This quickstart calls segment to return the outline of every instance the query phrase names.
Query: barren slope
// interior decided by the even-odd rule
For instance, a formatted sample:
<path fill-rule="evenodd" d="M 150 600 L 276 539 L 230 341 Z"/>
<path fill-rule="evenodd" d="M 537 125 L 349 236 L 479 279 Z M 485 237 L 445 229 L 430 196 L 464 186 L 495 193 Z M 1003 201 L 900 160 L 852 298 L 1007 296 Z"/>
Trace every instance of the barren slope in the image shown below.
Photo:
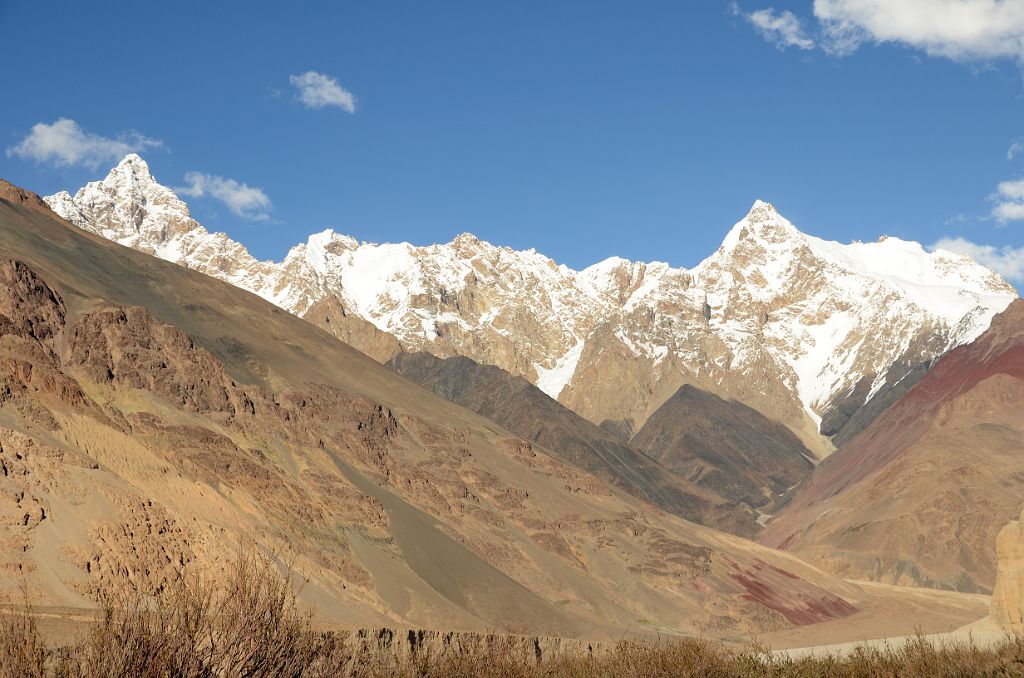
<path fill-rule="evenodd" d="M 754 409 L 687 385 L 683 387 L 653 414 L 631 441 L 636 448 L 648 454 L 672 471 L 717 494 L 767 512 L 778 498 L 810 475 L 814 467 L 810 452 L 793 433 L 779 423 L 769 420 Z"/>
<path fill-rule="evenodd" d="M 441 359 L 426 353 L 403 353 L 389 361 L 388 366 L 445 398 L 490 419 L 527 440 L 543 446 L 559 458 L 590 471 L 602 479 L 681 517 L 748 537 L 758 531 L 753 512 L 730 498 L 701 487 L 677 475 L 610 433 L 581 417 L 548 396 L 521 377 L 514 377 L 497 367 L 479 364 L 463 356 Z"/>
<path fill-rule="evenodd" d="M 770 522 L 760 541 L 789 550 L 844 576 L 894 583 L 951 588 L 966 591 L 992 591 L 995 578 L 995 545 L 997 531 L 1020 511 L 1024 490 L 1024 302 L 1016 301 L 994 319 L 990 328 L 979 339 L 944 356 L 919 382 L 863 432 L 816 469 L 812 478 L 778 517 Z"/>
<path fill-rule="evenodd" d="M 718 633 L 782 628 L 850 614 L 860 601 L 861 591 L 779 552 L 678 519 L 610 487 L 487 420 L 422 389 L 306 322 L 236 287 L 88 234 L 54 217 L 35 195 L 0 184 L 0 441 L 3 587 L 12 591 L 24 577 L 40 604 L 83 606 L 99 583 L 128 581 L 157 587 L 187 564 L 215 574 L 234 550 L 256 548 L 281 553 L 309 580 L 301 594 L 334 623 L 488 630 L 512 629 L 556 635 L 616 634 L 621 630 Z"/>

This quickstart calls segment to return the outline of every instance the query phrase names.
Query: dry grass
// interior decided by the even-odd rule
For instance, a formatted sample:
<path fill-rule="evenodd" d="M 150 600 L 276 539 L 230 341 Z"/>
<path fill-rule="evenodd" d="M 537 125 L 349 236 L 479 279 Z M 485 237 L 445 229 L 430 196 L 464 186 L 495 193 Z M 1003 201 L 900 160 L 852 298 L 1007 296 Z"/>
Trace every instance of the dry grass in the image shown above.
<path fill-rule="evenodd" d="M 890 649 L 861 649 L 844 658 L 777 658 L 758 648 L 736 651 L 714 642 L 694 639 L 657 643 L 626 641 L 593 656 L 567 655 L 538 659 L 523 650 L 522 639 L 496 637 L 467 645 L 426 645 L 411 653 L 400 634 L 393 639 L 399 653 L 381 652 L 375 638 L 319 633 L 312 628 L 310 615 L 300 608 L 289 579 L 268 560 L 241 559 L 231 576 L 217 585 L 186 577 L 169 589 L 150 596 L 134 591 L 100 596 L 102 614 L 84 641 L 72 646 L 46 648 L 29 610 L 0 617 L 0 678 L 52 676 L 56 678 L 200 678 L 258 676 L 325 677 L 345 675 L 420 678 L 604 677 L 669 678 L 819 677 L 930 678 L 973 676 L 1024 676 L 1024 639 L 1009 637 L 997 648 L 983 649 L 969 643 L 936 646 L 919 637 Z"/>

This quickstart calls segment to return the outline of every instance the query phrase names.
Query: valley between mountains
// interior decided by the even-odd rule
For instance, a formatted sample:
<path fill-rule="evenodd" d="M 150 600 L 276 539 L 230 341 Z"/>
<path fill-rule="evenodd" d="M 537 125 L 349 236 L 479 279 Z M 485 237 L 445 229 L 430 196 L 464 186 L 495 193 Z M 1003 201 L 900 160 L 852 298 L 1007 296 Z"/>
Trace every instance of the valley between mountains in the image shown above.
<path fill-rule="evenodd" d="M 985 616 L 994 590 L 998 619 L 1012 618 L 1022 598 L 1015 531 L 1002 528 L 1024 509 L 1024 304 L 1006 281 L 967 257 L 900 240 L 839 244 L 802 233 L 767 202 L 757 201 L 713 253 L 692 269 L 612 258 L 578 272 L 533 251 L 517 252 L 464 235 L 439 246 L 361 243 L 328 229 L 295 246 L 281 262 L 259 261 L 226 235 L 208 232 L 137 155 L 128 155 L 100 181 L 43 198 L 11 184 L 0 183 L 0 518 L 5 526 L 0 565 L 7 594 L 26 581 L 42 606 L 88 609 L 103 586 L 167 587 L 187 568 L 217 577 L 238 553 L 254 550 L 288 560 L 305 583 L 300 594 L 324 627 L 418 628 L 608 639 L 628 634 L 769 637 L 784 647 L 816 628 L 829 643 L 905 633 L 950 631 Z"/>

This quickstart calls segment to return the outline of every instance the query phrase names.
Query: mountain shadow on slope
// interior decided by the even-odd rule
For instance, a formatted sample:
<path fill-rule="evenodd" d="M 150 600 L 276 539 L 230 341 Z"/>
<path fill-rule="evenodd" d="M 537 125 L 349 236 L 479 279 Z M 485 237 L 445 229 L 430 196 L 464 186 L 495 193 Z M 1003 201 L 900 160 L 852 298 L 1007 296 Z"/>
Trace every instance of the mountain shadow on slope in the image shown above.
<path fill-rule="evenodd" d="M 624 490 L 684 518 L 743 535 L 749 535 L 757 531 L 754 514 L 749 508 L 680 477 L 613 434 L 576 414 L 521 377 L 516 377 L 497 367 L 481 364 L 461 356 L 442 359 L 427 353 L 402 353 L 388 362 L 387 366 L 439 395 L 493 421 L 523 438 L 542 445 L 558 457 L 593 473 Z"/>
<path fill-rule="evenodd" d="M 631 440 L 632 446 L 650 456 L 672 471 L 717 494 L 768 512 L 779 497 L 810 476 L 814 466 L 810 452 L 787 427 L 771 420 L 749 406 L 723 398 L 690 385 L 684 385 L 652 415 Z"/>
<path fill-rule="evenodd" d="M 840 448 L 870 426 L 873 421 L 911 389 L 927 372 L 933 361 L 919 362 L 899 362 L 893 364 L 887 373 L 883 384 L 872 394 L 874 378 L 863 377 L 847 396 L 836 398 L 827 412 L 823 413 L 820 428 L 822 434 L 830 437 L 836 449 Z"/>

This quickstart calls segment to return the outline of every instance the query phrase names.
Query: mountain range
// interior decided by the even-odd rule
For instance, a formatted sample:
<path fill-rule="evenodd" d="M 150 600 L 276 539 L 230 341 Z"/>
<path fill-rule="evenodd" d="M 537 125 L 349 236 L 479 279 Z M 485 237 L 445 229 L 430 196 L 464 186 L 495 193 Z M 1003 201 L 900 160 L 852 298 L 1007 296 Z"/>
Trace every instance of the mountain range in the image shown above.
<path fill-rule="evenodd" d="M 992 321 L 991 327 L 974 342 L 957 348 L 942 357 L 906 394 L 827 460 L 798 489 L 760 537 L 763 543 L 789 550 L 846 578 L 867 579 L 895 584 L 991 593 L 996 582 L 996 536 L 1001 528 L 1020 513 L 1024 491 L 1024 303 L 1016 300 Z"/>
<path fill-rule="evenodd" d="M 976 338 L 1017 295 L 1002 278 L 967 257 L 894 238 L 843 245 L 803 234 L 766 202 L 758 201 L 727 234 L 720 248 L 692 269 L 612 258 L 577 272 L 533 250 L 514 251 L 462 234 L 446 245 L 364 244 L 328 229 L 293 247 L 281 262 L 260 261 L 223 233 L 211 233 L 192 218 L 187 205 L 169 188 L 158 183 L 141 157 L 129 154 L 102 180 L 44 198 L 52 210 L 75 225 L 119 243 L 232 283 L 316 324 L 383 363 L 402 352 L 426 352 L 439 357 L 464 356 L 524 378 L 584 418 L 627 440 L 686 383 L 746 405 L 789 428 L 818 459 L 864 428 L 919 378 L 937 357 Z"/>
<path fill-rule="evenodd" d="M 258 551 L 286 559 L 305 583 L 300 594 L 325 624 L 514 631 L 588 637 L 621 637 L 621 633 L 718 634 L 762 632 L 848 616 L 876 604 L 878 597 L 786 554 L 676 517 L 559 458 L 558 454 L 413 383 L 313 325 L 233 285 L 116 244 L 59 219 L 37 195 L 0 182 L 0 511 L 5 529 L 0 585 L 9 596 L 25 585 L 39 607 L 88 608 L 97 592 L 118 582 L 160 591 L 186 567 L 214 577 L 229 567 L 233 553 Z"/>
<path fill-rule="evenodd" d="M 370 244 L 326 231 L 293 248 L 281 262 L 259 261 L 226 235 L 207 232 L 138 156 L 129 155 L 101 181 L 44 198 L 4 182 L 0 188 L 0 514 L 8 528 L 0 559 L 7 590 L 25 581 L 43 604 L 84 609 L 101 589 L 117 581 L 159 591 L 188 566 L 215 577 L 236 553 L 257 551 L 286 557 L 305 584 L 301 594 L 327 625 L 499 630 L 582 637 L 619 637 L 623 634 L 778 634 L 804 625 L 885 624 L 899 608 L 930 628 L 944 628 L 977 607 L 975 599 L 917 597 L 866 582 L 988 593 L 996 586 L 995 533 L 1017 514 L 1023 494 L 1024 304 L 1000 277 L 966 257 L 891 238 L 842 246 L 801 233 L 769 204 L 758 201 L 711 255 L 692 269 L 611 259 L 577 272 L 532 251 L 518 252 L 463 235 L 445 245 Z M 1002 558 L 999 610 L 1020 597 L 1005 573 L 1017 562 Z M 999 548 L 1015 552 L 1016 533 L 1006 528 Z"/>

